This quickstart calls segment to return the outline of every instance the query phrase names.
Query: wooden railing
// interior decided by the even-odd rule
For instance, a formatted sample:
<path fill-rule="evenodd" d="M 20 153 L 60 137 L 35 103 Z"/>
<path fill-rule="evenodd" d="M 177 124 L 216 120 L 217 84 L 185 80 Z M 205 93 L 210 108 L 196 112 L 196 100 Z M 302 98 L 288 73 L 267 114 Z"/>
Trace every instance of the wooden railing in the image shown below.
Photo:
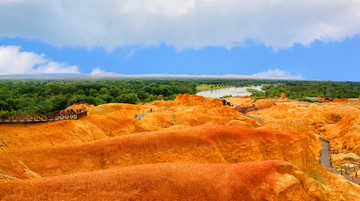
<path fill-rule="evenodd" d="M 70 119 L 77 120 L 86 116 L 87 116 L 87 111 L 80 111 L 82 112 L 75 113 L 63 114 L 59 112 L 50 113 L 45 115 L 4 115 L 0 117 L 0 123 L 31 123 L 50 122 L 55 121 L 66 120 Z"/>

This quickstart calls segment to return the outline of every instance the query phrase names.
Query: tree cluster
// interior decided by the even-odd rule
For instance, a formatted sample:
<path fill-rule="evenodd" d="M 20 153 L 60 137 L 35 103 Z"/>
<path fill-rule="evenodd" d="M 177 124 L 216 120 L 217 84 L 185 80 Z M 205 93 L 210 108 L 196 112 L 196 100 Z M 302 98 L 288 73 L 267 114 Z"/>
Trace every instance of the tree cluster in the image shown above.
<path fill-rule="evenodd" d="M 360 82 L 339 82 L 307 81 L 269 80 L 241 79 L 110 79 L 88 80 L 66 80 L 0 80 L 0 115 L 5 114 L 23 113 L 27 114 L 45 114 L 50 112 L 62 110 L 75 103 L 82 102 L 96 105 L 115 102 L 118 103 L 129 103 L 134 104 L 140 102 L 149 102 L 161 99 L 170 100 L 175 98 L 177 94 L 193 94 L 197 93 L 196 87 L 202 85 L 211 85 L 224 87 L 229 86 L 241 87 L 248 86 L 264 85 L 262 88 L 265 92 L 249 89 L 253 94 L 254 97 L 279 97 L 282 93 L 286 93 L 287 97 L 294 99 L 302 99 L 306 97 L 326 97 L 329 91 L 332 98 L 350 98 L 359 97 L 360 93 Z"/>
<path fill-rule="evenodd" d="M 192 94 L 196 93 L 196 83 L 190 80 L 163 80 L 151 79 L 147 80 L 143 79 L 135 80 L 130 80 L 122 79 L 120 80 L 4 80 L 0 81 L 0 114 L 26 113 L 39 114 L 43 114 L 64 109 L 69 106 L 80 101 L 96 105 L 114 102 L 123 103 L 129 103 L 134 104 L 138 102 L 147 102 L 162 99 L 173 99 L 178 94 L 188 93 Z"/>
<path fill-rule="evenodd" d="M 285 82 L 273 85 L 266 85 L 261 88 L 266 92 L 264 94 L 257 92 L 254 93 L 255 96 L 273 97 L 280 97 L 282 93 L 286 93 L 287 98 L 296 99 L 303 99 L 307 97 L 318 97 L 325 98 L 328 96 L 332 98 L 355 98 L 359 97 L 360 93 L 360 82 L 337 82 L 315 81 L 287 81 Z"/>

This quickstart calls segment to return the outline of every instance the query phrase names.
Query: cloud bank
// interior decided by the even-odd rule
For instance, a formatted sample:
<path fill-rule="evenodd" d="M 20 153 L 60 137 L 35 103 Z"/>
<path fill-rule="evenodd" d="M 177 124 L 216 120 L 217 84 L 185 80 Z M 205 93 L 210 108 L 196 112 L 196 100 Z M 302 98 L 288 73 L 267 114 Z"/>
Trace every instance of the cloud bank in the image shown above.
<path fill-rule="evenodd" d="M 74 65 L 70 66 L 63 63 L 59 63 L 46 58 L 44 54 L 40 55 L 32 52 L 24 51 L 20 51 L 20 46 L 0 46 L 0 74 L 23 74 L 46 73 L 79 73 L 78 67 Z"/>
<path fill-rule="evenodd" d="M 273 78 L 290 79 L 297 79 L 301 80 L 304 78 L 300 75 L 294 75 L 287 71 L 281 70 L 277 68 L 275 69 L 270 69 L 266 71 L 261 72 L 251 75 L 253 76 L 261 78 Z"/>
<path fill-rule="evenodd" d="M 157 46 L 162 43 L 179 49 L 190 48 L 198 49 L 209 46 L 229 47 L 245 45 L 249 40 L 276 49 L 290 47 L 297 43 L 307 46 L 316 40 L 326 42 L 351 37 L 360 33 L 360 0 L 301 0 L 254 0 L 250 1 L 240 0 L 174 0 L 170 1 L 162 0 L 79 0 L 75 1 L 67 0 L 56 0 L 52 1 L 40 0 L 18 0 L 14 1 L 6 0 L 0 0 L 0 37 L 21 37 L 38 39 L 57 46 L 78 46 L 90 48 L 103 47 L 110 51 L 120 47 L 133 46 L 147 47 L 152 46 Z"/>
<path fill-rule="evenodd" d="M 89 74 L 94 75 L 107 73 L 105 71 L 99 68 L 95 68 L 91 70 L 93 71 Z"/>

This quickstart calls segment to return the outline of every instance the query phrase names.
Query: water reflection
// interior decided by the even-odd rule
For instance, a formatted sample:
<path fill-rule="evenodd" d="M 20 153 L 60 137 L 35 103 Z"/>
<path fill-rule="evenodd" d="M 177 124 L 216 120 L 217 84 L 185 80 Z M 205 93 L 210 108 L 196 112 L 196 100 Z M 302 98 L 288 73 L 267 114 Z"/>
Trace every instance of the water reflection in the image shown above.
<path fill-rule="evenodd" d="M 211 90 L 198 92 L 196 95 L 207 97 L 218 98 L 222 97 L 226 95 L 239 96 L 249 96 L 252 94 L 245 89 L 249 89 L 249 88 L 258 90 L 263 91 L 261 90 L 262 84 L 261 86 L 243 87 L 232 87 L 228 88 L 218 89 Z"/>

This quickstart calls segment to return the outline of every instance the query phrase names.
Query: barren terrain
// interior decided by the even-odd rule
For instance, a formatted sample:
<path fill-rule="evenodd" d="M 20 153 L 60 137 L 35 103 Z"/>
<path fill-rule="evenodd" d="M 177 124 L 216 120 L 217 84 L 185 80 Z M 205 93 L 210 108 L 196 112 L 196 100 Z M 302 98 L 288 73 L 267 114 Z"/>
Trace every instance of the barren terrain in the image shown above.
<path fill-rule="evenodd" d="M 179 96 L 173 101 L 157 101 L 150 103 L 137 105 L 113 103 L 96 106 L 80 106 L 82 110 L 88 110 L 88 116 L 78 120 L 69 120 L 32 124 L 0 124 L 0 200 L 178 200 L 360 200 L 360 186 L 339 175 L 326 170 L 319 162 L 321 149 L 321 137 L 329 140 L 334 164 L 341 168 L 342 163 L 359 160 L 360 146 L 358 142 L 360 138 L 360 103 L 356 101 L 339 103 L 311 103 L 277 99 L 253 101 L 250 97 L 242 98 L 226 98 L 236 106 L 255 106 L 256 110 L 248 112 L 246 116 L 229 106 L 225 106 L 217 99 L 185 94 Z M 138 122 L 134 116 L 144 114 Z M 262 123 L 251 117 L 259 119 Z"/>

